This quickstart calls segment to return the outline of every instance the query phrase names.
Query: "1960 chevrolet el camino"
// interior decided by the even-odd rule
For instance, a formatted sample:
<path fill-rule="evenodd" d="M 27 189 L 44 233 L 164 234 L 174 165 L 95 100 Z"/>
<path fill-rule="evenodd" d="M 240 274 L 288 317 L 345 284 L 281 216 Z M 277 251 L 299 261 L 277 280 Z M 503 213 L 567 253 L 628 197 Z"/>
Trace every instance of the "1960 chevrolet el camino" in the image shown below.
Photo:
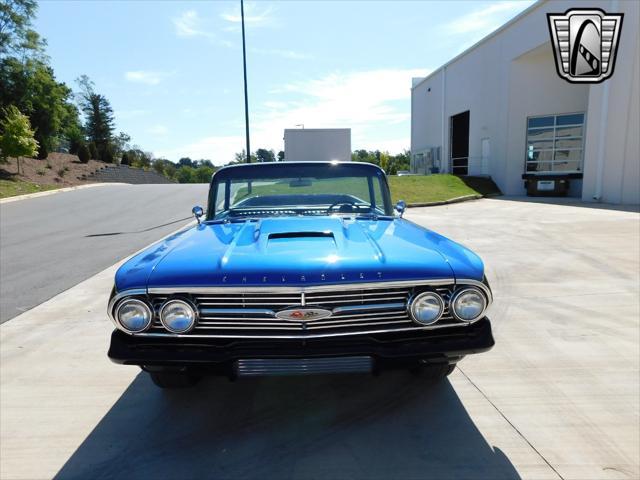
<path fill-rule="evenodd" d="M 232 166 L 217 170 L 211 181 L 206 217 L 201 207 L 192 209 L 199 224 L 169 237 L 130 259 L 118 270 L 107 311 L 115 326 L 108 355 L 114 362 L 143 367 L 158 386 L 167 388 L 191 385 L 207 372 L 229 376 L 378 371 L 387 368 L 406 368 L 434 379 L 445 378 L 465 355 L 489 350 L 494 344 L 490 323 L 485 313 L 493 298 L 479 257 L 465 247 L 402 218 L 404 202 L 392 207 L 385 173 L 374 165 L 362 163 L 281 162 Z"/>

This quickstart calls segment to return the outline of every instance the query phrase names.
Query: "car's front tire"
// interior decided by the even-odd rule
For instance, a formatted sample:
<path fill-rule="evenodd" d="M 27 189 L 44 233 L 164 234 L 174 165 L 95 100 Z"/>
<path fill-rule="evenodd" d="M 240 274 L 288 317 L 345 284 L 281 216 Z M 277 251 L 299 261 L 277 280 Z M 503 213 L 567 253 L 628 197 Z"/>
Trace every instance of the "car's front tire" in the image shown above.
<path fill-rule="evenodd" d="M 193 386 L 199 382 L 202 376 L 195 375 L 188 372 L 158 371 L 154 371 L 152 372 L 148 372 L 154 384 L 159 387 L 165 389 L 173 389 L 188 388 Z"/>

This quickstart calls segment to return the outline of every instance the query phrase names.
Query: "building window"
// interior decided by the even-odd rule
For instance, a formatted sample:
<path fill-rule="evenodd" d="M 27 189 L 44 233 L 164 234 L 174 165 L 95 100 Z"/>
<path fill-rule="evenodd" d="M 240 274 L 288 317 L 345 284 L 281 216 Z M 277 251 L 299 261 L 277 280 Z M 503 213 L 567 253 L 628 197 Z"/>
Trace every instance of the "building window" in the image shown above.
<path fill-rule="evenodd" d="M 584 113 L 569 114 L 534 117 L 527 118 L 527 130 L 526 173 L 582 173 L 584 126 Z"/>

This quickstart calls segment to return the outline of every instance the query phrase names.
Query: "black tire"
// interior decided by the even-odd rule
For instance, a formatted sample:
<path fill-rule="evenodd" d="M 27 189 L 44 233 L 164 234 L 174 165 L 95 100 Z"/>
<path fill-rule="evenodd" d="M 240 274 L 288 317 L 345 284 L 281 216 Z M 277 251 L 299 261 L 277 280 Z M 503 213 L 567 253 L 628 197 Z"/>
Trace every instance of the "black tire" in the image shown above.
<path fill-rule="evenodd" d="M 445 379 L 448 375 L 452 373 L 455 368 L 456 364 L 439 364 L 437 365 L 423 365 L 413 368 L 410 370 L 414 375 L 419 376 L 426 379 L 430 382 L 436 383 L 441 381 Z"/>
<path fill-rule="evenodd" d="M 187 372 L 148 372 L 154 384 L 159 387 L 165 389 L 173 389 L 188 388 L 197 384 L 201 377 L 196 375 L 190 374 Z"/>

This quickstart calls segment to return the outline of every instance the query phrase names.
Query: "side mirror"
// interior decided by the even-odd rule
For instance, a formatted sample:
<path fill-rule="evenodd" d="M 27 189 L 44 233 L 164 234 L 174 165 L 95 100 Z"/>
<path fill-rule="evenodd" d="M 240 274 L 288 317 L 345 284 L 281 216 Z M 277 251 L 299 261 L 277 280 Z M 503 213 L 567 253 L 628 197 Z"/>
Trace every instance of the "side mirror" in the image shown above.
<path fill-rule="evenodd" d="M 395 208 L 395 209 L 398 213 L 401 218 L 402 218 L 403 215 L 406 208 L 406 203 L 402 200 L 400 200 L 396 203 Z"/>
<path fill-rule="evenodd" d="M 192 213 L 195 217 L 198 223 L 198 226 L 200 223 L 200 218 L 204 215 L 204 211 L 202 207 L 198 206 L 194 206 L 192 210 Z"/>

